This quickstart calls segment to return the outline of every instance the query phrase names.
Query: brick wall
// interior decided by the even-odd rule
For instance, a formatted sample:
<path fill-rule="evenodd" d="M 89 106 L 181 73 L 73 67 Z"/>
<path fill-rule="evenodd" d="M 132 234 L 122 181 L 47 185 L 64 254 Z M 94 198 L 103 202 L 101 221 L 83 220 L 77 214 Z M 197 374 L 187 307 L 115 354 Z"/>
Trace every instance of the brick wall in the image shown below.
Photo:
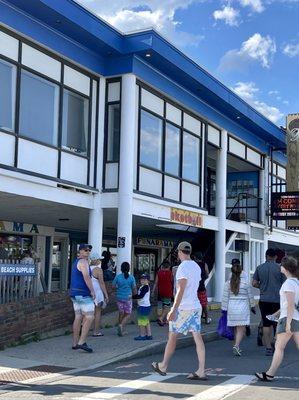
<path fill-rule="evenodd" d="M 0 305 L 0 349 L 16 343 L 22 343 L 39 338 L 44 333 L 61 328 L 67 328 L 73 321 L 74 315 L 71 301 L 68 292 L 57 292 L 53 293 L 41 294 L 37 297 L 29 299 L 16 303 L 11 303 Z M 115 295 L 111 287 L 111 282 L 106 282 L 106 285 L 110 301 L 104 313 L 116 310 Z"/>

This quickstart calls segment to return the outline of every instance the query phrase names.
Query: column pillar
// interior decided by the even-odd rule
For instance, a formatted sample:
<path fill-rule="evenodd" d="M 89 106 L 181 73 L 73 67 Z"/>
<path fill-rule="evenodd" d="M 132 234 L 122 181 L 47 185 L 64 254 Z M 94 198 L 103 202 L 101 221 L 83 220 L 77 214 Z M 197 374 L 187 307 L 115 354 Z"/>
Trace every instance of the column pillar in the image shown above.
<path fill-rule="evenodd" d="M 99 137 L 97 142 L 98 146 L 96 150 L 97 152 L 97 163 L 96 168 L 97 172 L 96 187 L 99 191 L 99 192 L 93 195 L 93 208 L 89 210 L 88 243 L 93 246 L 93 250 L 101 254 L 103 235 L 103 211 L 101 198 L 102 196 L 102 185 L 103 165 L 104 143 L 105 119 L 105 113 L 106 79 L 101 77 L 99 84 L 99 107 L 97 111 L 98 113 L 98 130 L 95 134 Z"/>
<path fill-rule="evenodd" d="M 121 113 L 121 127 L 120 150 L 119 175 L 118 210 L 117 245 L 117 273 L 119 273 L 122 262 L 132 262 L 132 227 L 134 174 L 134 152 L 135 146 L 136 124 L 137 101 L 136 100 L 136 77 L 132 74 L 127 74 L 122 77 Z"/>
<path fill-rule="evenodd" d="M 100 253 L 101 254 L 102 245 L 103 229 L 103 209 L 102 209 L 100 204 L 96 204 L 94 209 L 89 210 L 89 218 L 88 239 L 88 243 L 92 245 L 93 246 L 93 250 Z M 95 203 L 99 203 L 96 200 Z M 100 195 L 95 195 L 98 196 Z"/>
<path fill-rule="evenodd" d="M 227 185 L 227 148 L 228 136 L 226 130 L 221 130 L 221 149 L 218 150 L 216 164 L 216 215 L 218 218 L 219 224 L 219 228 L 215 235 L 215 301 L 221 302 L 224 284 L 225 282 L 225 259 L 226 253 L 225 249 L 226 245 L 226 207 Z"/>

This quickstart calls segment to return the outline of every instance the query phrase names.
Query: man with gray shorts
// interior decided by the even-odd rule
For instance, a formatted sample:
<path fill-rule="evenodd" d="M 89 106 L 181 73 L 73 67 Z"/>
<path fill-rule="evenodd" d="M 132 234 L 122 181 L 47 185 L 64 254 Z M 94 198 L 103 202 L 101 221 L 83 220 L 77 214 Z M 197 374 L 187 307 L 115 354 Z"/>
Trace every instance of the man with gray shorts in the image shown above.
<path fill-rule="evenodd" d="M 92 246 L 87 244 L 80 244 L 79 249 L 79 255 L 72 265 L 71 276 L 70 294 L 73 304 L 75 314 L 75 318 L 73 324 L 73 344 L 72 349 L 75 350 L 80 349 L 90 353 L 93 351 L 86 343 L 86 339 L 92 323 L 94 319 L 95 303 L 94 305 L 95 294 L 92 283 L 91 276 L 91 272 L 88 260 Z"/>

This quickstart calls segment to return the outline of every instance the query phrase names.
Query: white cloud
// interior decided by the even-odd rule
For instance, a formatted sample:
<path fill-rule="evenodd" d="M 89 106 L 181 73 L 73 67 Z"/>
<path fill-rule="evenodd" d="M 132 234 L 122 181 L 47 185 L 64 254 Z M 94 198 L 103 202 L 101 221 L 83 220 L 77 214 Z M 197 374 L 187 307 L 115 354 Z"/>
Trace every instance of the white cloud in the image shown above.
<path fill-rule="evenodd" d="M 276 90 L 272 90 L 267 93 L 271 96 L 272 95 L 278 95 L 279 93 L 280 92 Z"/>
<path fill-rule="evenodd" d="M 240 4 L 244 7 L 248 6 L 255 12 L 260 13 L 264 11 L 264 7 L 262 1 L 260 0 L 239 0 Z"/>
<path fill-rule="evenodd" d="M 114 0 L 110 1 L 104 0 L 77 0 L 82 4 L 87 6 L 95 12 L 102 18 L 118 29 L 124 32 L 128 32 L 152 27 L 179 46 L 185 47 L 192 46 L 197 46 L 199 42 L 203 39 L 203 35 L 190 33 L 179 29 L 181 24 L 175 17 L 176 10 L 186 9 L 192 4 L 201 2 L 204 0 L 186 0 L 183 2 L 180 0 Z"/>
<path fill-rule="evenodd" d="M 252 58 L 260 61 L 263 67 L 269 68 L 272 58 L 276 51 L 276 46 L 275 41 L 268 36 L 263 37 L 258 33 L 256 33 L 246 41 L 242 43 L 242 46 L 240 51 Z"/>
<path fill-rule="evenodd" d="M 257 89 L 254 82 L 237 82 L 237 84 L 232 89 L 234 92 L 246 101 L 252 101 L 256 93 L 260 91 L 259 90 L 258 87 Z"/>
<path fill-rule="evenodd" d="M 258 62 L 265 68 L 270 68 L 274 55 L 276 52 L 276 47 L 275 40 L 268 36 L 263 37 L 258 33 L 253 34 L 248 40 L 243 42 L 240 49 L 236 49 L 228 51 L 222 58 L 220 61 L 219 70 L 243 70 L 247 68 L 250 63 L 254 62 Z"/>
<path fill-rule="evenodd" d="M 232 89 L 233 91 L 247 102 L 253 107 L 273 122 L 276 123 L 283 117 L 283 114 L 277 107 L 271 106 L 262 101 L 259 100 L 257 96 L 260 91 L 256 86 L 254 82 L 238 82 Z"/>
<path fill-rule="evenodd" d="M 284 47 L 283 52 L 286 55 L 291 58 L 292 58 L 299 55 L 299 43 L 297 44 L 288 44 Z"/>
<path fill-rule="evenodd" d="M 239 24 L 239 18 L 240 14 L 239 11 L 228 5 L 229 6 L 225 6 L 220 10 L 216 10 L 213 12 L 213 16 L 215 20 L 223 20 L 227 25 L 232 26 L 238 26 Z"/>

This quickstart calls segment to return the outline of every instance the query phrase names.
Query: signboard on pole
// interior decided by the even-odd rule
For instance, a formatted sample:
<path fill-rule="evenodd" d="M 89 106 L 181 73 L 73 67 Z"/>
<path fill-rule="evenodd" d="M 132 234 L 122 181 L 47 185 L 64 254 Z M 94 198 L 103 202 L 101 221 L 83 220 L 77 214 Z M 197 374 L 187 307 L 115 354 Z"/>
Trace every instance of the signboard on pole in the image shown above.
<path fill-rule="evenodd" d="M 287 143 L 287 192 L 299 192 L 299 114 L 289 114 L 286 121 Z M 299 223 L 299 217 L 288 221 L 287 225 L 288 229 L 298 229 Z"/>
<path fill-rule="evenodd" d="M 299 191 L 295 192 L 290 192 L 272 193 L 271 206 L 272 219 L 276 220 L 299 220 Z"/>

